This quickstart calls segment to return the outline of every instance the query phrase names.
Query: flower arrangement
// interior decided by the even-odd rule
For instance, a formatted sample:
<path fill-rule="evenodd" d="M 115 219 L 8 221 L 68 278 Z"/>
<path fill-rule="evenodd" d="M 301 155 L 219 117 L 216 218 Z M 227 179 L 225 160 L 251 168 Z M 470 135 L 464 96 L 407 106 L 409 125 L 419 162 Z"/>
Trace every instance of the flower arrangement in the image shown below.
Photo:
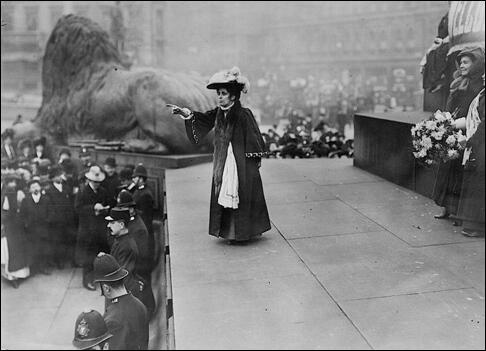
<path fill-rule="evenodd" d="M 413 151 L 414 157 L 420 162 L 427 166 L 431 166 L 442 162 L 446 162 L 460 157 L 460 150 L 464 149 L 463 144 L 465 137 L 461 130 L 457 130 L 454 125 L 454 117 L 448 112 L 442 112 L 438 110 L 428 119 L 417 124 L 411 128 Z"/>

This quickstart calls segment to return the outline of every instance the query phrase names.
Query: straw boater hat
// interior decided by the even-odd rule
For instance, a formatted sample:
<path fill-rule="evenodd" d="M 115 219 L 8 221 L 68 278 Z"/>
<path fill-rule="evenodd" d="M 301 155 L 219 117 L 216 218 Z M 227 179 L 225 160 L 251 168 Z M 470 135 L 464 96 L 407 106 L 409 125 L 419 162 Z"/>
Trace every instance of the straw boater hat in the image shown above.
<path fill-rule="evenodd" d="M 233 68 L 215 73 L 209 80 L 207 87 L 209 89 L 216 89 L 227 86 L 235 86 L 239 88 L 243 93 L 247 93 L 249 89 L 250 85 L 249 81 L 246 77 L 242 76 L 239 67 L 233 67 Z"/>
<path fill-rule="evenodd" d="M 98 182 L 102 182 L 105 178 L 105 174 L 102 172 L 100 167 L 96 165 L 94 165 L 90 167 L 89 172 L 85 173 L 85 177 L 89 180 Z"/>
<path fill-rule="evenodd" d="M 108 330 L 103 317 L 98 311 L 89 309 L 91 310 L 86 310 L 79 315 L 75 323 L 74 340 L 73 338 L 72 345 L 81 350 L 89 349 L 110 338 L 113 336 Z"/>

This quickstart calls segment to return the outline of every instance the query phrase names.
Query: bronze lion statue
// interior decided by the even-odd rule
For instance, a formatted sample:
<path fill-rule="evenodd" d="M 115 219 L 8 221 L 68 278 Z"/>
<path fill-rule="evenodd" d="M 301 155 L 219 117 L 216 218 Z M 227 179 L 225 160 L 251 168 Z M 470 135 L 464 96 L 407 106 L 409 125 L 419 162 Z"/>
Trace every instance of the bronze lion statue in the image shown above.
<path fill-rule="evenodd" d="M 46 44 L 42 73 L 42 105 L 33 121 L 14 125 L 15 133 L 20 136 L 34 136 L 41 133 L 47 134 L 55 143 L 64 144 L 74 140 L 87 139 L 123 140 L 129 149 L 148 152 L 181 154 L 208 151 L 211 146 L 211 134 L 202 146 L 193 146 L 186 137 L 184 124 L 182 120 L 173 116 L 170 108 L 165 105 L 170 103 L 188 107 L 195 110 L 208 110 L 216 105 L 216 98 L 205 87 L 205 80 L 197 74 L 175 73 L 167 70 L 146 68 L 132 68 L 125 62 L 105 31 L 97 24 L 89 19 L 73 15 L 67 15 L 59 19 Z"/>

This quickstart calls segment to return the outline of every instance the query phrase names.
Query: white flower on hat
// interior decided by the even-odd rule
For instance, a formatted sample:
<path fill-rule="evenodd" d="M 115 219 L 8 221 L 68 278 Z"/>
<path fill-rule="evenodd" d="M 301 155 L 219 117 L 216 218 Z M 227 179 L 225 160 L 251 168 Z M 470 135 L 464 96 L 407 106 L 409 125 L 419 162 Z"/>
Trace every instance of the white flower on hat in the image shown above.
<path fill-rule="evenodd" d="M 241 92 L 246 93 L 249 91 L 250 84 L 249 81 L 246 77 L 242 76 L 239 68 L 235 66 L 233 68 L 215 73 L 209 80 L 207 88 L 213 89 L 213 85 L 232 83 L 237 83 L 243 86 Z"/>

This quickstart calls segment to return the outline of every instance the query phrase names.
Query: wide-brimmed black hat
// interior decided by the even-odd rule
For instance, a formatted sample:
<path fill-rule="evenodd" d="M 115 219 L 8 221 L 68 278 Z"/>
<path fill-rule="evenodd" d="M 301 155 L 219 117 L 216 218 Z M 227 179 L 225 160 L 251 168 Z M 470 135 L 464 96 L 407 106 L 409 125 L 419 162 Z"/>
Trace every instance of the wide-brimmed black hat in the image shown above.
<path fill-rule="evenodd" d="M 25 148 L 26 147 L 32 148 L 32 143 L 30 139 L 23 139 L 19 141 L 18 145 L 18 149 L 21 150 Z"/>
<path fill-rule="evenodd" d="M 111 157 L 108 157 L 105 161 L 105 163 L 104 164 L 109 166 L 113 168 L 116 168 L 117 166 L 115 158 Z"/>
<path fill-rule="evenodd" d="M 103 317 L 97 310 L 86 310 L 79 315 L 75 323 L 74 337 L 72 344 L 77 348 L 83 350 L 91 348 L 112 337 L 113 335 L 109 333 L 107 326 Z"/>
<path fill-rule="evenodd" d="M 148 177 L 146 168 L 141 164 L 140 164 L 136 166 L 134 171 L 132 177 L 141 176 L 146 178 Z"/>
<path fill-rule="evenodd" d="M 207 85 L 207 89 L 218 89 L 222 87 L 231 87 L 236 88 L 244 93 L 248 92 L 250 84 L 247 78 L 241 75 L 240 69 L 237 67 L 233 67 L 232 69 L 220 71 L 211 76 Z"/>
<path fill-rule="evenodd" d="M 53 179 L 54 177 L 59 176 L 63 174 L 63 170 L 62 168 L 58 166 L 54 166 L 49 169 L 49 179 Z"/>
<path fill-rule="evenodd" d="M 121 267 L 114 257 L 112 255 L 101 253 L 94 259 L 93 265 L 94 269 L 94 277 L 93 282 L 111 282 L 118 281 L 125 278 L 128 274 L 127 270 Z"/>
<path fill-rule="evenodd" d="M 134 202 L 132 194 L 127 190 L 125 189 L 118 194 L 117 202 L 117 206 L 120 207 L 126 208 L 127 207 L 132 207 L 136 206 L 136 203 Z"/>
<path fill-rule="evenodd" d="M 132 179 L 133 171 L 131 168 L 125 167 L 120 171 L 119 176 L 120 180 L 130 180 Z"/>

